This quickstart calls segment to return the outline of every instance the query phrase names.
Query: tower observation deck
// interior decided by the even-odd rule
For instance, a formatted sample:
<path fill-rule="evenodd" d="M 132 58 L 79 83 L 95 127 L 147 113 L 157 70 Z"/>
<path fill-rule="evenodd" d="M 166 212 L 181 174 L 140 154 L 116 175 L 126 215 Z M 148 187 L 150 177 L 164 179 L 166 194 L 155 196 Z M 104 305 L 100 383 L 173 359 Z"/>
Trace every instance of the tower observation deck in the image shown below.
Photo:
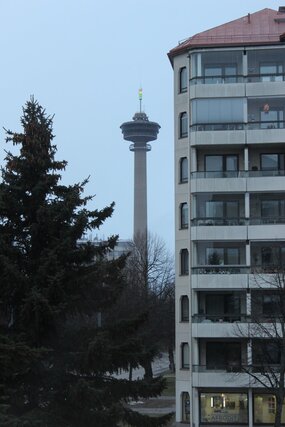
<path fill-rule="evenodd" d="M 140 234 L 147 233 L 147 172 L 146 153 L 151 150 L 151 146 L 148 142 L 156 140 L 160 127 L 158 123 L 149 121 L 148 116 L 143 112 L 142 111 L 135 113 L 132 121 L 123 123 L 120 127 L 122 131 L 124 139 L 133 143 L 129 147 L 130 151 L 134 151 L 134 230 L 133 228 L 134 237 Z"/>

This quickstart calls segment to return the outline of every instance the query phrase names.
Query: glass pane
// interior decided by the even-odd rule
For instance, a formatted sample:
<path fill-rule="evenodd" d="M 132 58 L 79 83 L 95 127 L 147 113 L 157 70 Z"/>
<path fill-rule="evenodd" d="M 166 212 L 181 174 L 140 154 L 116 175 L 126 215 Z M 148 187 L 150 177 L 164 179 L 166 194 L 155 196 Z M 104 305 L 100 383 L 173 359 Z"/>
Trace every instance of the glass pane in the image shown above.
<path fill-rule="evenodd" d="M 238 160 L 237 156 L 228 156 L 227 154 L 226 159 L 226 171 L 237 171 L 238 169 Z"/>
<path fill-rule="evenodd" d="M 254 411 L 254 424 L 269 424 L 273 425 L 275 420 L 276 404 L 275 396 L 268 394 L 254 394 L 254 406 L 253 404 Z M 283 425 L 285 422 L 285 405 L 283 402 L 283 408 L 281 421 Z"/>
<path fill-rule="evenodd" d="M 187 71 L 186 67 L 182 67 L 180 71 L 180 92 L 183 92 L 187 90 Z"/>
<path fill-rule="evenodd" d="M 185 112 L 180 115 L 180 137 L 186 137 L 188 134 L 188 122 L 187 113 Z"/>
<path fill-rule="evenodd" d="M 239 216 L 239 205 L 238 201 L 227 201 L 226 203 L 225 201 L 226 211 L 226 217 L 229 218 L 238 218 Z"/>
<path fill-rule="evenodd" d="M 261 169 L 264 170 L 278 170 L 278 154 L 262 154 L 261 157 Z"/>
<path fill-rule="evenodd" d="M 239 248 L 227 248 L 227 264 L 232 265 L 240 264 L 239 263 Z"/>
<path fill-rule="evenodd" d="M 278 217 L 279 215 L 279 201 L 277 200 L 263 200 L 261 203 L 261 213 L 262 217 Z"/>
<path fill-rule="evenodd" d="M 210 265 L 223 265 L 224 263 L 224 248 L 206 248 L 206 256 L 207 264 Z"/>
<path fill-rule="evenodd" d="M 188 160 L 186 157 L 181 159 L 180 168 L 181 166 L 180 176 L 181 182 L 187 182 L 188 180 Z"/>
<path fill-rule="evenodd" d="M 182 346 L 182 367 L 185 368 L 189 368 L 189 345 L 187 343 L 183 343 Z"/>
<path fill-rule="evenodd" d="M 185 228 L 188 227 L 188 207 L 187 203 L 183 203 L 182 205 L 181 203 L 181 228 Z"/>
<path fill-rule="evenodd" d="M 207 201 L 206 204 L 206 217 L 209 218 L 223 218 L 223 202 L 221 201 Z"/>
<path fill-rule="evenodd" d="M 200 422 L 207 424 L 248 424 L 248 412 L 247 407 L 248 399 L 246 393 L 241 393 L 213 392 L 211 393 L 201 393 L 200 396 L 201 418 Z"/>
<path fill-rule="evenodd" d="M 212 155 L 214 156 L 205 156 L 205 165 L 206 171 L 223 171 L 223 157 L 221 156 L 216 156 Z"/>

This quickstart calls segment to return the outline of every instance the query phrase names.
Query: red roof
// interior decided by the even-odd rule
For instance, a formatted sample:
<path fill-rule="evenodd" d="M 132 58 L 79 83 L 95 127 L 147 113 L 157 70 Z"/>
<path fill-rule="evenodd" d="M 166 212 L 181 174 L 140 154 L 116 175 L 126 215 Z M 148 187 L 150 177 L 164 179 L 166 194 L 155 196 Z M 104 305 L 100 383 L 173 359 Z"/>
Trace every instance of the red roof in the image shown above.
<path fill-rule="evenodd" d="M 235 20 L 194 35 L 181 43 L 170 51 L 168 55 L 170 59 L 187 50 L 199 47 L 207 47 L 223 45 L 249 45 L 280 43 L 280 37 L 285 31 L 285 14 L 268 8 L 266 8 L 257 12 L 247 15 Z"/>

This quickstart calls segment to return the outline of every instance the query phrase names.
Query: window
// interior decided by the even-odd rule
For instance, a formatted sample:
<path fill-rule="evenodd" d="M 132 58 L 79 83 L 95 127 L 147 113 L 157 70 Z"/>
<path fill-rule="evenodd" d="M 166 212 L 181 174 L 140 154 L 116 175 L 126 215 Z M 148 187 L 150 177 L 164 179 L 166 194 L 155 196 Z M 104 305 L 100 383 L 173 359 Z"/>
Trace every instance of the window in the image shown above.
<path fill-rule="evenodd" d="M 248 424 L 248 397 L 246 393 L 231 393 L 218 391 L 214 392 L 200 393 L 200 422 L 204 424 Z"/>
<path fill-rule="evenodd" d="M 206 342 L 206 365 L 207 369 L 221 369 L 228 370 L 232 371 L 239 370 L 241 363 L 241 344 L 238 342 L 226 342 L 219 341 L 215 342 Z"/>
<path fill-rule="evenodd" d="M 228 248 L 210 247 L 211 248 L 206 248 L 206 254 L 207 264 L 210 265 L 239 265 L 240 263 L 240 250 L 239 248 L 229 247 Z"/>
<path fill-rule="evenodd" d="M 210 64 L 212 65 L 205 65 L 204 73 L 205 77 L 205 83 L 207 84 L 226 83 L 235 83 L 237 80 L 237 65 L 235 64 L 231 64 L 225 65 L 227 64 L 214 65 Z"/>
<path fill-rule="evenodd" d="M 275 108 L 277 107 L 270 108 L 269 104 L 265 104 L 261 110 L 260 114 L 261 128 L 262 129 L 283 128 L 284 126 L 284 114 L 283 109 Z"/>
<path fill-rule="evenodd" d="M 280 363 L 281 351 L 281 342 L 275 341 L 268 339 L 257 339 L 253 341 L 252 348 L 252 353 L 253 363 L 256 367 L 260 366 L 262 370 L 263 368 L 270 365 L 277 365 Z"/>
<path fill-rule="evenodd" d="M 179 134 L 180 138 L 184 138 L 188 136 L 188 117 L 186 112 L 182 112 L 179 117 Z"/>
<path fill-rule="evenodd" d="M 238 166 L 238 155 L 226 154 L 228 155 L 205 155 L 205 171 L 210 173 L 205 175 L 208 177 L 224 177 L 237 176 Z"/>
<path fill-rule="evenodd" d="M 183 229 L 187 229 L 188 227 L 188 205 L 187 203 L 184 203 L 180 204 L 180 228 Z"/>
<path fill-rule="evenodd" d="M 189 254 L 187 249 L 182 249 L 180 253 L 181 267 L 181 275 L 188 275 L 189 273 Z"/>
<path fill-rule="evenodd" d="M 187 71 L 186 67 L 181 67 L 179 71 L 179 92 L 182 93 L 187 91 Z"/>
<path fill-rule="evenodd" d="M 181 346 L 181 356 L 182 360 L 181 361 L 181 365 L 182 369 L 189 369 L 189 359 L 190 361 L 189 354 L 189 347 L 188 343 L 182 343 Z"/>
<path fill-rule="evenodd" d="M 274 315 L 278 315 L 280 312 L 282 306 L 281 305 L 281 295 L 279 294 L 263 294 L 262 297 L 263 298 L 262 305 L 262 313 L 265 315 L 274 317 Z"/>
<path fill-rule="evenodd" d="M 267 154 L 261 154 L 261 169 L 264 171 L 284 171 L 285 167 L 284 160 L 284 154 L 282 153 L 269 153 Z"/>
<path fill-rule="evenodd" d="M 276 219 L 281 217 L 285 218 L 285 200 L 280 199 L 278 200 L 262 200 L 261 203 L 261 216 L 264 218 L 274 218 Z"/>
<path fill-rule="evenodd" d="M 182 421 L 185 422 L 189 422 L 190 420 L 190 400 L 189 393 L 187 392 L 183 392 L 182 395 Z"/>
<path fill-rule="evenodd" d="M 260 69 L 261 81 L 265 82 L 266 81 L 271 81 L 269 82 L 278 81 L 282 81 L 283 79 L 283 65 L 280 63 L 262 63 L 264 64 L 260 64 Z"/>
<path fill-rule="evenodd" d="M 239 216 L 239 201 L 231 201 L 227 200 L 223 201 L 213 200 L 209 200 L 211 201 L 206 201 L 206 217 L 209 218 L 238 218 Z"/>
<path fill-rule="evenodd" d="M 253 399 L 253 414 L 254 424 L 262 424 L 273 425 L 275 421 L 276 399 L 274 395 L 265 393 L 255 393 Z M 283 402 L 283 409 L 282 413 L 281 420 L 282 425 L 285 424 L 285 402 Z"/>
<path fill-rule="evenodd" d="M 184 183 L 188 182 L 188 161 L 187 157 L 184 157 L 180 159 L 180 183 Z"/>
<path fill-rule="evenodd" d="M 261 248 L 261 263 L 262 267 L 280 267 L 285 265 L 285 247 L 277 246 L 266 246 Z"/>
<path fill-rule="evenodd" d="M 188 296 L 184 295 L 181 298 L 181 321 L 184 322 L 188 322 L 189 320 L 189 300 Z"/>
<path fill-rule="evenodd" d="M 192 102 L 193 124 L 207 124 L 214 123 L 218 124 L 237 123 L 243 123 L 243 98 L 217 98 L 215 99 L 197 99 Z"/>

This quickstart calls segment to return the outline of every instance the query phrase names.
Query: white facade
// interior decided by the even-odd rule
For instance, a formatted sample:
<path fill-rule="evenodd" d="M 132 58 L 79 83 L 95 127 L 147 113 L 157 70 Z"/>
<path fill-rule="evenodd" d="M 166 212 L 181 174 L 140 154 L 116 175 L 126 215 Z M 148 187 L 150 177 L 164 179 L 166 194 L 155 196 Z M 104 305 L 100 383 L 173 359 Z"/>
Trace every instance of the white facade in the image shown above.
<path fill-rule="evenodd" d="M 252 358 L 249 344 L 237 334 L 237 329 L 246 331 L 253 309 L 252 296 L 259 279 L 254 272 L 258 270 L 269 283 L 264 287 L 269 287 L 273 263 L 285 261 L 285 55 L 285 46 L 280 43 L 232 46 L 217 46 L 193 46 L 170 55 L 174 71 L 175 163 L 176 297 L 176 420 L 192 426 L 230 425 L 234 426 L 242 424 L 248 426 L 270 423 L 273 403 L 270 396 L 255 388 L 250 377 L 238 369 L 240 365 L 250 365 Z M 261 301 L 260 310 L 265 313 L 270 307 L 270 290 Z M 258 415 L 261 407 L 268 408 L 268 414 Z"/>

